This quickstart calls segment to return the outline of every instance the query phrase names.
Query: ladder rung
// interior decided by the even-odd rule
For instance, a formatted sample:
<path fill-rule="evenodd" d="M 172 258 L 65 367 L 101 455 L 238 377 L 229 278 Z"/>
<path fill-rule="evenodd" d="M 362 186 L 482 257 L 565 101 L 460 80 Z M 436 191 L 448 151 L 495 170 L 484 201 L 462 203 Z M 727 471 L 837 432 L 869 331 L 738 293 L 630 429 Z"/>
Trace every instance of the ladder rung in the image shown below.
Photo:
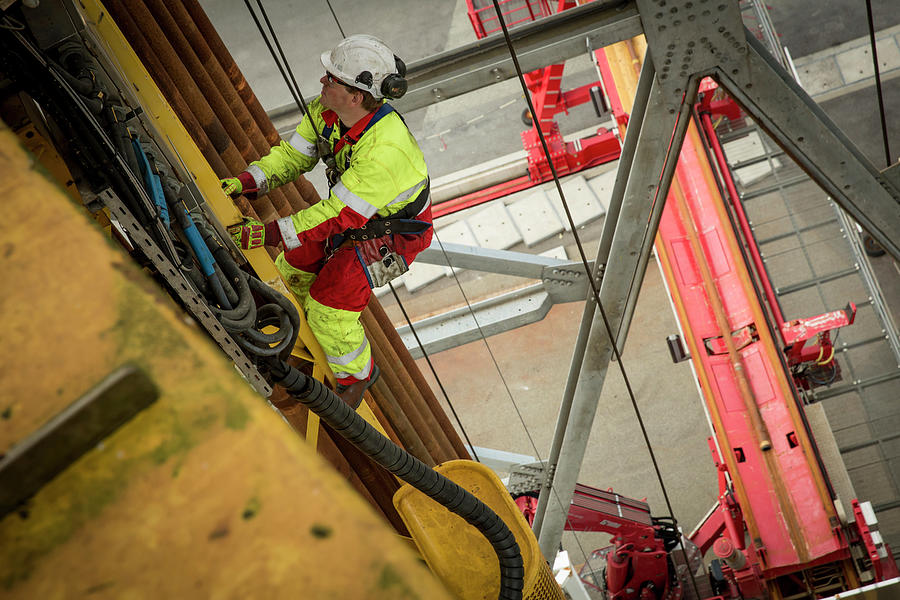
<path fill-rule="evenodd" d="M 755 190 L 741 195 L 741 200 L 745 201 L 766 195 L 778 191 L 809 181 L 809 178 L 805 175 L 801 175 L 775 184 L 759 190 Z"/>
<path fill-rule="evenodd" d="M 816 284 L 823 283 L 844 277 L 856 273 L 859 268 L 853 267 L 801 282 L 778 288 L 775 290 L 777 295 L 785 295 L 811 287 L 815 286 Z"/>

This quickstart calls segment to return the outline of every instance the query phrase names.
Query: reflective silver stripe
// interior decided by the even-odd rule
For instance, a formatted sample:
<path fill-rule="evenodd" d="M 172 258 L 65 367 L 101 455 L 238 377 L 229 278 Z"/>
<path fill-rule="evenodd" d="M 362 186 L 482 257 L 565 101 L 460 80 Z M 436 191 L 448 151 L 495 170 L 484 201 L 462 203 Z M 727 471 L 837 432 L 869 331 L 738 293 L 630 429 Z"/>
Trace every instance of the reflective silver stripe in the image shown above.
<path fill-rule="evenodd" d="M 359 380 L 364 380 L 368 379 L 372 370 L 373 361 L 369 360 L 366 365 L 366 366 L 361 372 L 355 373 L 350 373 L 343 371 L 335 372 L 335 377 L 339 379 L 346 379 L 351 377 L 355 378 Z"/>
<path fill-rule="evenodd" d="M 349 191 L 342 181 L 339 181 L 332 189 L 332 193 L 344 204 L 353 210 L 366 218 L 370 218 L 375 215 L 378 209 L 377 207 L 367 202 L 363 199 Z"/>
<path fill-rule="evenodd" d="M 284 244 L 286 250 L 291 250 L 301 246 L 301 243 L 291 217 L 285 217 L 277 220 L 278 225 Z"/>
<path fill-rule="evenodd" d="M 260 167 L 256 165 L 251 165 L 247 167 L 246 172 L 252 175 L 257 187 L 257 195 L 261 196 L 267 193 L 269 188 L 266 176 Z"/>
<path fill-rule="evenodd" d="M 307 140 L 296 131 L 291 137 L 288 142 L 295 150 L 304 155 L 311 158 L 318 158 L 318 154 L 316 144 Z"/>
<path fill-rule="evenodd" d="M 390 206 L 394 204 L 408 200 L 418 191 L 420 191 L 419 188 L 423 187 L 427 180 L 424 179 L 419 182 L 410 188 L 402 192 L 391 201 L 385 206 Z M 430 197 L 429 200 L 430 203 Z"/>
<path fill-rule="evenodd" d="M 373 361 L 369 360 L 366 364 L 366 366 L 363 370 L 355 375 L 354 376 L 362 380 L 368 379 L 372 369 Z"/>
<path fill-rule="evenodd" d="M 372 369 L 373 362 L 369 360 L 364 370 L 358 373 L 350 373 L 342 371 L 338 372 L 335 372 L 335 377 L 339 379 L 346 379 L 352 377 L 360 380 L 364 380 L 368 379 Z"/>
<path fill-rule="evenodd" d="M 363 343 L 356 349 L 348 353 L 338 357 L 327 355 L 326 356 L 329 363 L 344 366 L 350 363 L 357 358 L 362 355 L 369 346 L 368 338 L 364 338 Z"/>

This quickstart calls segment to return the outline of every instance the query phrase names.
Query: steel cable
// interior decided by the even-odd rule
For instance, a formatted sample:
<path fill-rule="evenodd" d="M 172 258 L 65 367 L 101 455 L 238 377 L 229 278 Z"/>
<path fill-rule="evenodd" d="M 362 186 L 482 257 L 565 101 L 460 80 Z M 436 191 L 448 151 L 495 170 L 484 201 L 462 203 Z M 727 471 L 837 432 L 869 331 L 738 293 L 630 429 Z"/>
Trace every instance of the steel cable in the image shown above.
<path fill-rule="evenodd" d="M 544 154 L 572 231 L 584 269 L 605 328 L 613 353 L 623 379 L 658 480 L 667 508 L 676 528 L 677 523 L 662 475 L 628 376 L 605 310 L 600 299 L 600 294 L 594 279 L 564 193 L 558 173 L 554 165 L 548 145 L 540 126 L 536 123 L 535 127 L 539 137 Z M 506 43 L 531 114 L 536 115 L 535 109 L 505 21 L 502 16 L 498 0 L 492 0 Z M 693 572 L 689 572 L 696 593 L 697 585 Z M 685 562 L 690 565 L 685 551 Z M 679 118 L 686 118 L 683 114 Z M 557 502 L 561 501 L 557 495 Z"/>
<path fill-rule="evenodd" d="M 463 519 L 477 529 L 492 546 L 498 558 L 500 570 L 500 587 L 498 600 L 520 600 L 523 596 L 525 570 L 521 552 L 515 536 L 506 524 L 491 508 L 465 489 L 432 469 L 380 433 L 338 396 L 321 382 L 308 376 L 280 359 L 272 359 L 264 362 L 273 383 L 282 385 L 290 395 L 316 414 L 328 425 L 382 467 Z M 296 313 L 296 308 L 290 305 L 292 312 Z"/>

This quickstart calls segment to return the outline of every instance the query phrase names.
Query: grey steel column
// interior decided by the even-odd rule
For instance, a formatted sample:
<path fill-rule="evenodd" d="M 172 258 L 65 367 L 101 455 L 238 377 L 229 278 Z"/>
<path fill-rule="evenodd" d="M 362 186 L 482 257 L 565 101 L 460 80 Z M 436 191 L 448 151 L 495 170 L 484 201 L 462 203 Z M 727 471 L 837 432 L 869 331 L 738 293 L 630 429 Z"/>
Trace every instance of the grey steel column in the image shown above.
<path fill-rule="evenodd" d="M 677 113 L 671 109 L 673 98 L 664 98 L 655 79 L 651 90 L 647 111 L 641 127 L 633 164 L 628 176 L 623 203 L 610 250 L 608 265 L 600 288 L 600 297 L 611 328 L 615 332 L 624 311 L 626 298 L 637 269 L 643 245 L 652 243 L 656 233 L 647 229 L 661 212 L 688 121 L 690 106 L 697 88 L 697 78 L 690 79 L 686 103 L 673 103 L 681 109 Z M 553 558 L 561 539 L 577 479 L 586 449 L 605 375 L 613 353 L 612 344 L 602 320 L 595 320 L 592 326 L 568 421 L 571 425 L 565 430 L 560 451 L 560 460 L 552 481 L 553 502 L 548 502 L 538 537 L 544 557 Z"/>
<path fill-rule="evenodd" d="M 617 169 L 617 175 L 605 219 L 593 275 L 596 279 L 601 277 L 606 265 L 619 217 L 629 173 L 631 172 L 635 151 L 646 111 L 655 71 L 651 60 L 645 60 L 642 66 L 631 113 Z M 549 486 L 558 463 L 564 434 L 568 425 L 569 417 L 576 386 L 584 355 L 596 305 L 593 292 L 589 290 L 579 331 L 570 365 L 569 375 L 561 404 L 551 447 L 544 472 L 544 481 L 540 491 L 533 528 L 537 533 L 541 529 L 546 508 L 552 494 Z"/>
<path fill-rule="evenodd" d="M 767 133 L 848 213 L 896 260 L 900 260 L 900 192 L 854 145 L 750 33 L 745 30 L 747 49 L 746 82 L 741 82 L 720 70 L 717 79 Z"/>

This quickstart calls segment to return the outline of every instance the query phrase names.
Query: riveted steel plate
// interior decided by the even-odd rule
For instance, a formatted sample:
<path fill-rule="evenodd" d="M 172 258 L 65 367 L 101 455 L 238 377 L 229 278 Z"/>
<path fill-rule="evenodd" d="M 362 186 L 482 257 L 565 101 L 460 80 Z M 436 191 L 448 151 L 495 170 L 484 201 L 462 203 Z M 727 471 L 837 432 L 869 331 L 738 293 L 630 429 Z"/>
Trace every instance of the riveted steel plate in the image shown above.
<path fill-rule="evenodd" d="M 709 73 L 718 68 L 740 81 L 747 65 L 747 51 L 744 29 L 737 0 L 637 0 L 652 60 L 657 72 L 657 77 L 670 109 L 676 108 L 687 87 L 687 81 L 691 75 Z"/>

